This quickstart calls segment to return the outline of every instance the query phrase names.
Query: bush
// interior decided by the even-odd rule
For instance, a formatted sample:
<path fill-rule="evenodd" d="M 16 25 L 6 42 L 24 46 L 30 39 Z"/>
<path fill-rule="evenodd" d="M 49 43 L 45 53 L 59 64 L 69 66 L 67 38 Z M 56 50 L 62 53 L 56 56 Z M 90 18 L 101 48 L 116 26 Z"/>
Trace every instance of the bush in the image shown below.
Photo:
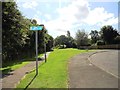
<path fill-rule="evenodd" d="M 66 45 L 58 45 L 54 48 L 58 49 L 62 49 L 66 48 Z"/>
<path fill-rule="evenodd" d="M 98 42 L 97 40 L 97 45 L 105 45 L 105 42 L 101 40 L 99 40 Z"/>
<path fill-rule="evenodd" d="M 114 40 L 114 44 L 120 44 L 120 36 L 117 36 Z"/>

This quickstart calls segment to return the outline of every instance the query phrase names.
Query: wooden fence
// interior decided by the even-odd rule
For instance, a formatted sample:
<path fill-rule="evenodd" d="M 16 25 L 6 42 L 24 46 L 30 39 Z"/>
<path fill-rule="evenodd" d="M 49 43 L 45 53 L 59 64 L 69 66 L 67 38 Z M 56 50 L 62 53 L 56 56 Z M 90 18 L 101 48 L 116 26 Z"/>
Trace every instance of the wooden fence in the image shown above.
<path fill-rule="evenodd" d="M 120 49 L 120 44 L 114 44 L 112 45 L 104 45 L 92 46 L 80 46 L 79 49 Z"/>

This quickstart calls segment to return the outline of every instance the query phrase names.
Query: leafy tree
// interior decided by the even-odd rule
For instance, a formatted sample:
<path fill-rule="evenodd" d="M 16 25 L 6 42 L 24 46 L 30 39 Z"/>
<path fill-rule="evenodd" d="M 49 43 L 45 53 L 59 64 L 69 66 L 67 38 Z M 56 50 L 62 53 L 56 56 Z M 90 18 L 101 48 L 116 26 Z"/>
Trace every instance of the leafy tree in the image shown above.
<path fill-rule="evenodd" d="M 18 56 L 18 52 L 20 52 L 17 50 L 21 49 L 22 45 L 24 44 L 24 40 L 21 32 L 21 28 L 23 28 L 23 26 L 22 26 L 20 21 L 21 21 L 23 17 L 22 16 L 18 9 L 17 10 L 17 6 L 15 2 L 2 2 L 2 17 L 3 15 L 2 20 L 2 30 L 3 28 L 2 32 L 2 36 L 3 42 L 2 41 L 3 47 L 3 61 L 7 56 L 7 59 L 12 59 L 16 56 Z"/>
<path fill-rule="evenodd" d="M 17 6 L 15 2 L 14 1 L 12 2 L 2 2 L 2 17 L 3 15 L 2 20 L 2 45 L 3 51 L 2 53 L 3 63 L 8 60 L 22 59 L 23 58 L 27 56 L 30 56 L 28 57 L 35 55 L 35 32 L 30 30 L 29 31 L 30 26 L 34 25 L 38 25 L 36 20 L 31 20 L 26 18 L 22 16 L 21 12 L 17 9 Z M 53 44 L 53 40 L 52 36 L 51 36 L 48 34 L 46 29 L 42 31 L 38 31 L 38 38 L 39 42 L 38 40 L 39 46 L 38 44 L 39 53 L 43 52 L 44 50 L 44 36 L 46 37 L 45 41 L 47 45 L 47 50 L 51 50 Z"/>
<path fill-rule="evenodd" d="M 53 37 L 52 36 L 48 34 L 47 29 L 45 27 L 45 25 L 43 30 L 38 32 L 39 36 L 38 34 L 39 39 L 38 37 L 39 42 L 38 40 L 39 45 L 38 49 L 39 47 L 39 52 L 42 53 L 40 52 L 44 52 L 44 44 L 46 44 L 46 51 L 48 51 L 52 50 L 53 46 Z"/>
<path fill-rule="evenodd" d="M 92 30 L 90 34 L 91 36 L 91 41 L 93 44 L 97 42 L 99 39 L 99 34 L 97 30 Z"/>
<path fill-rule="evenodd" d="M 22 45 L 20 50 L 19 48 L 19 57 L 23 57 L 24 58 L 26 56 L 31 56 L 32 57 L 34 53 L 31 52 L 34 52 L 35 48 L 35 44 L 32 42 L 35 42 L 35 32 L 34 32 L 30 30 L 29 31 L 30 25 L 33 25 L 30 19 L 28 19 L 24 17 L 23 18 L 20 22 L 22 26 L 22 28 L 20 28 L 20 31 L 22 34 L 23 39 L 22 37 L 23 41 L 23 45 Z"/>
<path fill-rule="evenodd" d="M 119 34 L 116 38 L 115 36 L 114 43 L 116 44 L 120 44 L 120 36 Z"/>
<path fill-rule="evenodd" d="M 53 46 L 54 39 L 53 38 L 53 37 L 48 34 L 47 35 L 48 40 L 46 44 L 47 48 L 46 46 L 47 51 L 52 50 Z"/>
<path fill-rule="evenodd" d="M 76 46 L 75 40 L 71 37 L 70 32 L 71 31 L 67 31 L 67 39 L 68 39 L 66 44 L 67 48 L 75 48 Z"/>
<path fill-rule="evenodd" d="M 79 29 L 76 34 L 76 41 L 78 49 L 79 47 L 80 46 L 84 46 L 88 45 L 89 39 L 88 41 L 88 36 L 83 29 L 81 32 Z"/>
<path fill-rule="evenodd" d="M 105 45 L 105 42 L 102 40 L 98 40 L 97 43 L 97 45 Z"/>
<path fill-rule="evenodd" d="M 38 22 L 34 19 L 30 21 L 32 22 L 32 24 L 36 25 L 37 23 Z"/>
<path fill-rule="evenodd" d="M 63 35 L 59 36 L 56 38 L 55 39 L 55 46 L 65 45 L 67 49 L 68 48 L 75 48 L 76 46 L 75 40 L 70 36 L 70 31 L 67 31 L 67 36 Z M 63 48 L 64 48 L 64 47 L 63 46 Z"/>
<path fill-rule="evenodd" d="M 115 30 L 112 26 L 108 25 L 109 26 L 104 26 L 102 27 L 100 32 L 101 36 L 101 37 L 104 41 L 106 44 L 113 44 L 114 42 L 114 38 L 119 35 L 116 29 Z"/>
<path fill-rule="evenodd" d="M 57 46 L 58 44 L 58 46 L 62 45 L 66 45 L 67 41 L 67 37 L 64 35 L 60 35 L 62 36 L 57 36 L 57 38 L 55 38 L 55 46 Z"/>
<path fill-rule="evenodd" d="M 70 31 L 67 31 L 67 37 L 72 37 L 70 35 Z"/>

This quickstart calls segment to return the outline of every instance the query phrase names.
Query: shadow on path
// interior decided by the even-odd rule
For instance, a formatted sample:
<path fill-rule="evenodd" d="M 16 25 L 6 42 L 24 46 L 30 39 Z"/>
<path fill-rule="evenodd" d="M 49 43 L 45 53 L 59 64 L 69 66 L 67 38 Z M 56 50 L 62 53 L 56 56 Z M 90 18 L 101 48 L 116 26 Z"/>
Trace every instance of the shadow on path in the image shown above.
<path fill-rule="evenodd" d="M 38 74 L 35 74 L 35 76 L 33 78 L 28 84 L 25 88 L 24 90 L 26 90 L 31 84 L 34 80 Z M 34 72 L 37 70 L 35 69 L 31 71 L 26 74 Z M 46 63 L 42 63 L 38 66 L 40 67 Z"/>
<path fill-rule="evenodd" d="M 0 70 L 2 73 L 2 77 L 0 78 L 8 77 L 6 76 L 13 75 L 13 73 L 11 72 L 15 71 L 10 68 L 6 68 L 8 69 Z"/>
<path fill-rule="evenodd" d="M 28 84 L 25 88 L 24 90 L 26 90 L 36 77 L 38 74 L 36 74 L 33 78 Z"/>

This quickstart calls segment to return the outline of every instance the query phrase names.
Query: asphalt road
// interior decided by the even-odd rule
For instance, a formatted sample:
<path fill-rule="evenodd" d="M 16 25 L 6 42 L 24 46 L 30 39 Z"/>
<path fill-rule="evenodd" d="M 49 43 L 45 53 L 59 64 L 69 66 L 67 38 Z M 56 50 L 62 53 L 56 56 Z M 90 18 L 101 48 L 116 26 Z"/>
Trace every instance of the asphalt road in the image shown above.
<path fill-rule="evenodd" d="M 105 52 L 101 52 L 101 53 L 94 54 L 90 57 L 90 61 L 95 65 L 101 69 L 112 75 L 115 75 L 113 76 L 118 77 L 118 53 L 120 53 L 120 50 L 105 50 Z"/>
<path fill-rule="evenodd" d="M 92 52 L 81 54 L 74 57 L 70 60 L 68 69 L 69 71 L 69 88 L 118 88 L 118 77 L 117 79 L 118 70 L 117 65 L 118 67 L 118 60 L 117 51 L 112 51 L 106 50 L 108 51 L 104 50 L 100 51 L 102 50 L 96 52 L 98 53 L 95 54 Z"/>

